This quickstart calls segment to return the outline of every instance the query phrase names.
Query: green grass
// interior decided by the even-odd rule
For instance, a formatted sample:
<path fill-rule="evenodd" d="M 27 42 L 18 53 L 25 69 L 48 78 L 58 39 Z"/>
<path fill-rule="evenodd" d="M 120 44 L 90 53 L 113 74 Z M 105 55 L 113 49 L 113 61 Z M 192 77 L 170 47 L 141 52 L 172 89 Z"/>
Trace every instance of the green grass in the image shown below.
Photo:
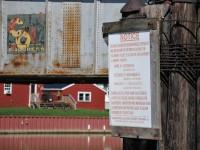
<path fill-rule="evenodd" d="M 48 109 L 42 108 L 38 109 L 28 108 L 0 108 L 0 116 L 77 116 L 94 117 L 109 117 L 109 113 L 107 110 L 101 111 L 103 110 L 94 110 L 86 109 L 68 110 L 64 110 Z"/>

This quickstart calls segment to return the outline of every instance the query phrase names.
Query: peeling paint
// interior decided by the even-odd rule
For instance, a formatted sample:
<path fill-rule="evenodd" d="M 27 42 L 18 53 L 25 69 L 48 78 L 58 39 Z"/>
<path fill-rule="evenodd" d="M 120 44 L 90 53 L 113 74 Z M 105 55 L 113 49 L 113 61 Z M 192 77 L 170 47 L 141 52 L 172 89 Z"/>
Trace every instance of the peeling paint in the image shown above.
<path fill-rule="evenodd" d="M 28 66 L 28 56 L 25 54 L 18 54 L 20 55 L 15 55 L 13 59 L 11 59 L 11 64 L 15 67 L 13 68 L 24 67 Z"/>

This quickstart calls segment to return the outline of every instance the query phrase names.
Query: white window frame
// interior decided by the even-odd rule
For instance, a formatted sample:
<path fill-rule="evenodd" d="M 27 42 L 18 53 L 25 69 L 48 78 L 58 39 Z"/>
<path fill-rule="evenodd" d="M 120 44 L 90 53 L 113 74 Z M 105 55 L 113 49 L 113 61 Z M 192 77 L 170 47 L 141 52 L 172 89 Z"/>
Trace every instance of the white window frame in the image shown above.
<path fill-rule="evenodd" d="M 91 92 L 85 92 L 82 91 L 78 92 L 78 102 L 91 102 Z M 83 100 L 80 100 L 80 94 L 83 94 Z M 89 94 L 89 100 L 86 100 L 86 95 Z"/>
<path fill-rule="evenodd" d="M 10 83 L 4 83 L 4 94 L 12 94 L 12 84 Z"/>

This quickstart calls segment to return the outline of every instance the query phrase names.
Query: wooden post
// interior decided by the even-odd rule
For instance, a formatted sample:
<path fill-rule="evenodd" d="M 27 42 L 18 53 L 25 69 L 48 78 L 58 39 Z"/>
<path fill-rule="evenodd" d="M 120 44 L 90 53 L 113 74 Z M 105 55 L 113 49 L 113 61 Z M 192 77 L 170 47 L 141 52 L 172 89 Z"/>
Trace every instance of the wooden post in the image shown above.
<path fill-rule="evenodd" d="M 138 139 L 128 138 L 123 138 L 123 150 L 157 150 L 157 141 L 153 140 Z"/>
<path fill-rule="evenodd" d="M 197 85 L 197 150 L 199 150 L 200 148 L 200 78 L 198 78 Z M 197 43 L 200 44 L 200 24 L 198 24 L 197 29 L 198 30 L 197 33 Z M 198 22 L 200 22 L 200 1 L 198 1 L 197 9 L 198 17 L 197 15 L 198 19 Z"/>
<path fill-rule="evenodd" d="M 169 80 L 168 107 L 167 113 L 168 117 L 166 122 L 167 126 L 166 131 L 163 133 L 166 133 L 165 145 L 165 149 L 173 149 L 188 150 L 188 149 L 192 150 L 196 150 L 196 124 L 195 113 L 196 91 L 180 74 L 176 73 L 172 73 Z"/>
<path fill-rule="evenodd" d="M 178 150 L 196 150 L 196 87 L 194 87 L 182 76 L 178 73 L 175 72 L 170 75 L 169 79 L 168 106 L 168 110 L 166 111 L 167 115 L 166 125 L 166 131 L 162 134 L 166 134 L 165 145 L 164 149 L 169 150 L 173 150 L 171 149 Z M 187 21 L 182 24 L 186 27 L 193 32 L 196 28 L 190 21 L 196 21 L 196 4 L 186 3 L 175 3 L 171 5 L 171 19 L 179 21 Z M 195 41 L 191 34 L 181 27 L 177 26 L 178 27 L 173 29 L 171 37 L 172 37 L 171 43 L 179 45 L 182 44 L 190 44 L 195 43 Z"/>
<path fill-rule="evenodd" d="M 199 77 L 197 84 L 197 150 L 199 150 L 200 148 L 200 79 Z"/>

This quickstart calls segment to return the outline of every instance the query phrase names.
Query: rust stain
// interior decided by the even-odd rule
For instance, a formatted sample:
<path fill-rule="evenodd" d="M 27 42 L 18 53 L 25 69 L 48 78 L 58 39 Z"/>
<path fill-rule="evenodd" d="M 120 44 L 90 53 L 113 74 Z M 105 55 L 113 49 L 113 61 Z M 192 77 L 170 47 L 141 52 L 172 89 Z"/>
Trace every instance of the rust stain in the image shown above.
<path fill-rule="evenodd" d="M 53 64 L 54 66 L 59 68 L 61 66 L 59 62 L 58 61 L 54 61 Z"/>
<path fill-rule="evenodd" d="M 18 54 L 20 55 L 15 55 L 13 59 L 11 59 L 10 63 L 11 61 L 11 63 L 14 67 L 15 68 L 23 67 L 28 66 L 28 58 L 27 54 Z"/>
<path fill-rule="evenodd" d="M 54 70 L 49 70 L 48 69 L 47 74 L 58 75 L 89 75 L 93 74 L 93 71 L 90 69 L 81 69 L 67 68 L 69 69 Z"/>
<path fill-rule="evenodd" d="M 81 11 L 80 4 L 78 3 L 76 3 L 72 5 L 67 5 L 64 11 L 64 21 L 63 40 L 63 61 L 62 61 L 64 66 L 69 67 L 76 67 L 74 68 L 80 67 L 80 46 L 81 28 Z"/>
<path fill-rule="evenodd" d="M 5 71 L 7 72 L 3 71 L 3 73 L 1 70 L 0 75 L 13 75 L 15 73 L 11 72 Z"/>
<path fill-rule="evenodd" d="M 46 59 L 42 56 L 44 55 L 39 55 L 39 59 L 40 63 L 43 59 Z"/>
<path fill-rule="evenodd" d="M 34 60 L 36 55 L 35 53 L 32 53 L 32 56 Z"/>
<path fill-rule="evenodd" d="M 61 75 L 66 74 L 64 75 L 69 74 L 75 74 L 71 71 L 68 71 L 64 70 L 66 71 L 60 70 L 55 70 L 57 71 L 53 70 L 55 71 L 48 71 L 48 74 L 53 75 Z"/>
<path fill-rule="evenodd" d="M 107 75 L 108 73 L 108 69 L 106 68 L 99 70 L 98 74 L 102 74 Z"/>

